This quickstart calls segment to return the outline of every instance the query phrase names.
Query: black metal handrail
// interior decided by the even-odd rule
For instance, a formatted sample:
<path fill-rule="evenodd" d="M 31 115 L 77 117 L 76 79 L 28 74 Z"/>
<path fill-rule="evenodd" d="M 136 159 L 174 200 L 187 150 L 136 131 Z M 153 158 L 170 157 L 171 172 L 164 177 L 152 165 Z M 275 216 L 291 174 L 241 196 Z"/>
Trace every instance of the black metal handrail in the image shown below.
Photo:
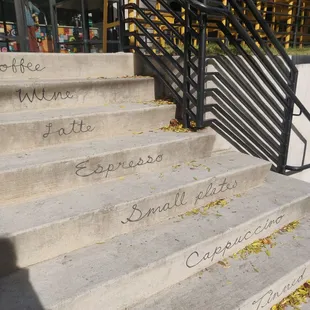
<path fill-rule="evenodd" d="M 127 31 L 127 36 L 135 38 L 135 43 L 128 46 L 142 56 L 159 76 L 171 92 L 177 104 L 177 117 L 188 128 L 193 120 L 197 129 L 209 126 L 221 134 L 241 151 L 271 161 L 276 172 L 285 173 L 289 170 L 300 171 L 310 168 L 310 164 L 296 167 L 287 164 L 289 146 L 295 105 L 299 108 L 298 116 L 302 114 L 310 121 L 310 113 L 295 95 L 298 74 L 298 70 L 252 0 L 243 1 L 243 7 L 237 0 L 228 0 L 227 6 L 220 0 L 178 0 L 184 12 L 175 13 L 164 0 L 157 0 L 164 10 L 157 10 L 149 0 L 139 0 L 145 5 L 144 9 L 133 3 L 125 5 L 121 4 L 121 10 L 134 10 L 139 17 L 124 19 L 124 23 L 135 25 L 135 31 Z M 207 54 L 210 43 L 217 45 L 224 55 L 211 56 Z M 169 13 L 175 22 L 168 21 L 162 12 Z M 212 34 L 208 32 L 220 32 L 221 36 Z M 213 117 L 206 117 L 205 113 L 211 113 Z M 216 70 L 209 73 L 211 67 Z M 176 44 L 175 39 L 183 46 Z M 232 46 L 238 54 L 232 51 Z M 168 46 L 172 53 L 167 51 Z"/>

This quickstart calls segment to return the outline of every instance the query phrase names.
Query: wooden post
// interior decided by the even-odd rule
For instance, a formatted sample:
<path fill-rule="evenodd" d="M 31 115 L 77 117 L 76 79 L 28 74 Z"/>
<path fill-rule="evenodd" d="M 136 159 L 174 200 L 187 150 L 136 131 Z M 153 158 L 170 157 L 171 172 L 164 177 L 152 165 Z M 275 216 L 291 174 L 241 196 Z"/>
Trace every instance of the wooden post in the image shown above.
<path fill-rule="evenodd" d="M 108 26 L 107 28 L 108 21 L 108 0 L 103 0 L 103 53 L 107 53 L 108 48 L 107 47 Z"/>
<path fill-rule="evenodd" d="M 293 9 L 294 1 L 290 1 L 289 3 L 288 16 L 286 32 L 288 34 L 285 37 L 285 47 L 286 49 L 290 47 L 291 34 L 292 30 L 293 14 Z"/>
<path fill-rule="evenodd" d="M 129 10 L 128 14 L 129 16 L 127 17 L 132 18 L 137 18 L 136 14 L 134 10 Z M 134 23 L 130 23 L 129 26 L 129 30 L 130 32 L 134 32 L 136 29 L 136 27 Z M 135 44 L 135 40 L 133 36 L 130 36 L 129 39 L 130 45 L 134 45 Z M 139 5 L 139 0 L 129 0 L 129 3 L 135 3 Z"/>

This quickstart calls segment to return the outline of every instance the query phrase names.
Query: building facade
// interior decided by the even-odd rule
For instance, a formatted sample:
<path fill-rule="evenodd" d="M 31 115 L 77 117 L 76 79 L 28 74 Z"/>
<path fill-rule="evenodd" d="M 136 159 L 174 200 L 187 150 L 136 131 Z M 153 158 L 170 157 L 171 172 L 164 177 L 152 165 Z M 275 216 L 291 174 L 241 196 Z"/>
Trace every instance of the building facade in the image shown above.
<path fill-rule="evenodd" d="M 118 1 L 114 0 L 42 0 L 38 1 L 22 0 L 0 0 L 0 52 L 10 52 L 27 51 L 72 53 L 87 52 L 114 52 L 118 50 L 118 9 L 117 11 Z M 33 41 L 37 43 L 33 51 Z"/>
<path fill-rule="evenodd" d="M 38 52 L 85 53 L 115 52 L 119 51 L 119 19 L 118 0 L 29 0 L 0 0 L 0 52 L 14 52 L 23 51 Z M 267 22 L 285 48 L 310 46 L 310 0 L 264 0 L 255 2 Z M 126 0 L 137 4 L 143 6 L 142 2 L 138 0 Z M 211 36 L 221 36 L 213 29 L 210 33 Z M 172 6 L 178 3 L 174 0 L 166 0 Z M 259 25 L 255 25 L 256 30 L 260 30 Z M 240 1 L 241 5 L 246 2 Z"/>

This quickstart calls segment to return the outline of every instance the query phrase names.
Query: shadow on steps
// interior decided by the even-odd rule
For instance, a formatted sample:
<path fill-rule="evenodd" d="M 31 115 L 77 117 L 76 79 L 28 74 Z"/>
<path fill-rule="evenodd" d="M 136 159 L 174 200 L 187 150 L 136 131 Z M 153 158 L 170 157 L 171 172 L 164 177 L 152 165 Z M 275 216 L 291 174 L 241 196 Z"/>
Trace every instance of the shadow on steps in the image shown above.
<path fill-rule="evenodd" d="M 13 243 L 8 238 L 0 238 L 0 309 L 7 310 L 44 310 L 42 305 L 29 280 L 29 270 L 24 268 L 22 269 L 18 268 L 15 250 Z"/>

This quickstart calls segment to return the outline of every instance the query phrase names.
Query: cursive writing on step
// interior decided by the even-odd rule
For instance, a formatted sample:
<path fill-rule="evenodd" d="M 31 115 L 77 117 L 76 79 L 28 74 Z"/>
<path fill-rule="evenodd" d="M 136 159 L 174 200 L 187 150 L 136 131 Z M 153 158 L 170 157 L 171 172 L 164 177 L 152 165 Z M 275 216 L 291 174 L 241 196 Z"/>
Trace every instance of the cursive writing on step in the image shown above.
<path fill-rule="evenodd" d="M 205 191 L 201 191 L 197 196 L 195 201 L 195 205 L 196 205 L 198 201 L 208 197 L 210 197 L 220 193 L 223 193 L 229 190 L 231 190 L 237 187 L 238 184 L 236 179 L 233 183 L 228 183 L 226 178 L 225 177 L 224 181 L 217 185 L 215 183 L 215 178 L 211 180 L 211 181 L 208 185 Z"/>
<path fill-rule="evenodd" d="M 257 307 L 256 310 L 263 309 L 263 308 L 268 309 L 270 309 L 275 303 L 279 301 L 279 297 L 284 297 L 288 295 L 292 290 L 293 288 L 297 288 L 302 285 L 306 280 L 307 282 L 307 278 L 304 278 L 305 273 L 307 269 L 305 268 L 302 274 L 297 278 L 296 278 L 289 283 L 288 283 L 278 291 L 274 291 L 271 289 L 266 292 L 262 297 L 252 303 L 252 305 L 256 305 L 257 303 Z"/>
<path fill-rule="evenodd" d="M 89 125 L 85 125 L 83 122 L 83 120 L 79 121 L 74 120 L 73 122 L 69 124 L 69 129 L 65 130 L 65 128 L 60 128 L 55 131 L 52 131 L 53 124 L 51 123 L 50 122 L 47 126 L 46 124 L 47 130 L 47 132 L 43 134 L 43 138 L 47 138 L 51 135 L 55 134 L 61 136 L 65 135 L 66 136 L 73 134 L 77 134 L 82 133 L 91 132 L 96 128 Z"/>
<path fill-rule="evenodd" d="M 129 162 L 110 163 L 105 165 L 97 164 L 95 169 L 92 168 L 90 163 L 89 160 L 83 161 L 76 165 L 76 175 L 80 177 L 88 177 L 95 174 L 102 174 L 106 179 L 110 173 L 116 171 L 120 169 L 130 169 L 134 168 L 138 166 L 142 166 L 161 162 L 163 159 L 163 154 L 155 156 L 154 157 L 149 155 L 144 159 L 140 157 L 140 158 L 136 160 L 132 160 Z"/>
<path fill-rule="evenodd" d="M 230 240 L 226 242 L 227 243 L 220 246 L 217 246 L 210 251 L 207 251 L 201 254 L 199 251 L 195 251 L 190 254 L 186 260 L 186 266 L 189 268 L 195 267 L 204 261 L 208 261 L 213 262 L 215 257 L 221 254 L 222 257 L 224 257 L 227 250 L 233 249 L 236 245 L 241 244 L 245 240 L 249 240 L 254 236 L 258 235 L 267 230 L 276 224 L 278 225 L 283 219 L 284 215 L 282 215 L 272 220 L 267 219 L 265 225 L 260 225 L 253 229 L 247 231 L 243 234 L 239 236 L 234 240 Z"/>
<path fill-rule="evenodd" d="M 36 72 L 40 72 L 44 70 L 45 68 L 46 67 L 41 67 L 41 65 L 37 64 L 35 65 L 31 62 L 25 62 L 24 58 L 21 58 L 19 61 L 15 58 L 13 58 L 11 64 L 0 64 L 0 72 L 5 72 L 9 70 L 12 70 L 13 73 L 16 73 L 21 72 L 19 73 L 24 73 L 27 71 Z"/>
<path fill-rule="evenodd" d="M 68 91 L 63 92 L 59 91 L 51 92 L 49 95 L 44 88 L 42 90 L 38 91 L 35 89 L 32 90 L 31 93 L 25 92 L 23 95 L 22 90 L 22 89 L 17 90 L 19 100 L 22 104 L 25 100 L 30 102 L 32 103 L 35 99 L 36 99 L 40 101 L 55 101 L 58 99 L 64 100 L 68 99 L 72 99 L 74 96 Z"/>
<path fill-rule="evenodd" d="M 143 214 L 143 211 L 139 209 L 137 204 L 132 205 L 132 212 L 130 216 L 125 220 L 127 221 L 121 221 L 122 224 L 126 224 L 129 222 L 137 222 L 145 218 L 155 214 L 158 213 L 165 212 L 174 208 L 175 208 L 186 205 L 187 203 L 185 200 L 185 192 L 182 192 L 182 194 L 178 193 L 174 196 L 173 202 L 167 202 L 162 205 L 163 206 L 159 206 L 156 208 L 150 208 L 147 212 Z"/>

